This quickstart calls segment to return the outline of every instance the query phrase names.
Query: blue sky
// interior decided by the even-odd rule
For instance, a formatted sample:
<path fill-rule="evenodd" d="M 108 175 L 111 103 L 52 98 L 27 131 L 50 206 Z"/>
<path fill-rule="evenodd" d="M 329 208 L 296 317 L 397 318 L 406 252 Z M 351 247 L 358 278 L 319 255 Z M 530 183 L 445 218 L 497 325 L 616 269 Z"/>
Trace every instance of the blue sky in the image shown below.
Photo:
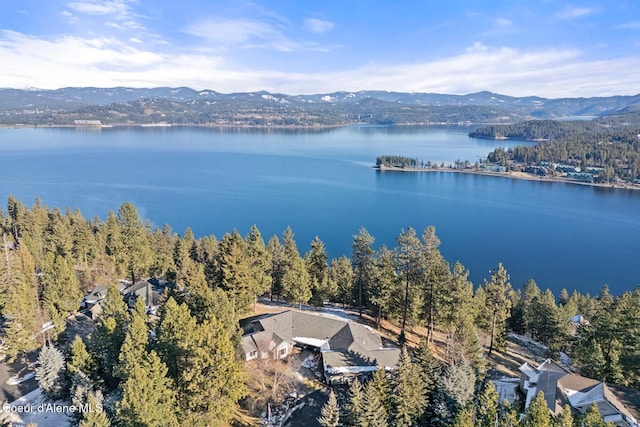
<path fill-rule="evenodd" d="M 261 90 L 291 94 L 323 93 L 336 91 L 381 90 L 462 94 L 485 90 L 516 96 L 536 95 L 544 97 L 630 95 L 640 93 L 640 1 L 634 0 L 583 1 L 523 0 L 378 1 L 374 0 L 311 1 L 291 0 L 221 1 L 191 0 L 4 0 L 0 20 L 0 87 L 51 89 L 70 86 L 131 87 L 184 86 L 227 93 Z"/>

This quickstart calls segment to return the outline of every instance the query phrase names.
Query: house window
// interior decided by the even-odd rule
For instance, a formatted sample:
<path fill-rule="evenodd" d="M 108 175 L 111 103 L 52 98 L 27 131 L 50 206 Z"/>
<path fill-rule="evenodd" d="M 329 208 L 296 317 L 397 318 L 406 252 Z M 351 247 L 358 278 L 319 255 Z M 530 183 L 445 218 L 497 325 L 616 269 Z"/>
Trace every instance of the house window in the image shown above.
<path fill-rule="evenodd" d="M 287 348 L 283 348 L 279 350 L 279 355 L 282 356 L 286 356 L 287 352 Z"/>
<path fill-rule="evenodd" d="M 257 351 L 251 351 L 249 354 L 249 359 L 252 359 L 257 357 Z"/>

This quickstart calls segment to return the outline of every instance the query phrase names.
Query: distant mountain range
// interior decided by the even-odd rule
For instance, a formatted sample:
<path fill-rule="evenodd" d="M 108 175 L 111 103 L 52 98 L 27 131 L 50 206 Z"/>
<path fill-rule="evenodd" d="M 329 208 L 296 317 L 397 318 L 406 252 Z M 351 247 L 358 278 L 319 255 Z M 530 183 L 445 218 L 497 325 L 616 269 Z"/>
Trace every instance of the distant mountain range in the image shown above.
<path fill-rule="evenodd" d="M 100 120 L 104 123 L 121 124 L 169 123 L 207 125 L 258 125 L 307 126 L 348 124 L 357 122 L 387 124 L 476 123 L 507 123 L 534 118 L 557 119 L 596 117 L 640 111 L 640 95 L 584 98 L 568 98 L 550 99 L 538 97 L 512 97 L 489 92 L 481 92 L 465 95 L 376 91 L 341 92 L 307 95 L 289 95 L 265 92 L 254 92 L 225 94 L 210 90 L 197 91 L 186 87 L 172 88 L 164 87 L 145 89 L 120 87 L 112 88 L 87 88 L 38 90 L 0 89 L 0 124 L 70 125 L 76 120 Z"/>

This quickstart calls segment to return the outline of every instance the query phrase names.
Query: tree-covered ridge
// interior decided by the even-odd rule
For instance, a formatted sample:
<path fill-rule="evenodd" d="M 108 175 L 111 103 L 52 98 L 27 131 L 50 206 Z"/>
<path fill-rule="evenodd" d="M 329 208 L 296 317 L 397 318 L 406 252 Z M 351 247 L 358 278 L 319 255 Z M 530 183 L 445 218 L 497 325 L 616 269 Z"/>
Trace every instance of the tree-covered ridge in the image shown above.
<path fill-rule="evenodd" d="M 468 134 L 472 137 L 479 138 L 502 139 L 517 139 L 534 141 L 547 140 L 553 140 L 590 134 L 597 136 L 609 134 L 607 128 L 594 121 L 567 121 L 545 120 L 530 120 L 513 124 L 503 125 L 493 125 L 483 126 Z"/>
<path fill-rule="evenodd" d="M 558 169 L 557 164 L 563 169 L 571 169 L 571 173 L 579 173 L 578 178 L 588 178 L 595 182 L 609 182 L 614 183 L 618 181 L 632 182 L 640 177 L 640 113 L 631 113 L 624 115 L 616 116 L 590 121 L 559 122 L 555 121 L 530 121 L 508 126 L 491 126 L 483 127 L 469 135 L 477 137 L 500 138 L 512 138 L 534 140 L 543 140 L 532 146 L 519 146 L 506 149 L 498 148 L 487 156 L 487 161 L 504 166 L 507 170 L 524 171 L 532 170 L 534 173 L 554 175 Z"/>
<path fill-rule="evenodd" d="M 0 125 L 25 125 L 74 126 L 76 120 L 98 120 L 104 125 L 136 125 L 165 123 L 184 126 L 317 127 L 328 126 L 343 126 L 355 124 L 392 125 L 464 124 L 475 123 L 501 123 L 515 121 L 523 117 L 518 114 L 486 106 L 430 106 L 397 104 L 374 99 L 364 99 L 360 101 L 339 104 L 313 103 L 266 102 L 263 97 L 250 98 L 238 99 L 231 98 L 213 101 L 205 99 L 185 101 L 166 99 L 144 99 L 106 105 L 79 106 L 74 108 L 36 109 L 23 109 L 0 111 Z"/>
<path fill-rule="evenodd" d="M 468 383 L 484 379 L 487 365 L 504 346 L 508 331 L 529 335 L 549 347 L 549 356 L 568 352 L 586 375 L 640 389 L 640 357 L 637 346 L 640 329 L 640 289 L 612 297 L 605 286 L 597 297 L 564 291 L 557 297 L 529 280 L 520 291 L 511 286 L 506 268 L 500 263 L 481 284 L 470 283 L 468 270 L 458 262 L 450 264 L 439 251 L 440 242 L 432 226 L 419 233 L 411 228 L 400 231 L 395 247 L 375 246 L 375 238 L 363 228 L 353 238 L 352 254 L 329 260 L 324 244 L 317 236 L 301 254 L 291 228 L 265 242 L 255 225 L 245 236 L 234 230 L 218 239 L 214 236 L 195 237 L 189 228 L 180 236 L 167 227 L 153 227 L 139 217 L 135 206 L 127 202 L 104 219 L 84 219 L 79 211 L 49 209 L 37 201 L 29 207 L 10 196 L 6 212 L 0 212 L 2 247 L 0 262 L 0 299 L 1 331 L 8 356 L 14 358 L 49 341 L 64 342 L 65 317 L 78 309 L 82 295 L 97 284 L 114 284 L 120 279 L 164 278 L 169 282 L 155 322 L 150 322 L 139 300 L 134 310 L 128 310 L 115 286 L 110 286 L 102 307 L 103 313 L 87 343 L 74 342 L 66 355 L 66 369 L 61 377 L 59 367 L 43 374 L 53 394 L 61 392 L 80 402 L 112 402 L 108 416 L 118 425 L 153 425 L 159 419 L 172 426 L 178 413 L 192 425 L 221 425 L 239 415 L 239 400 L 247 393 L 245 368 L 236 354 L 240 340 L 238 319 L 249 314 L 258 295 L 297 304 L 323 305 L 327 300 L 356 308 L 381 322 L 383 318 L 401 329 L 397 341 L 403 344 L 418 325 L 426 329 L 425 346 L 433 346 L 437 334 L 446 341 L 446 363 L 434 378 L 423 380 L 422 385 L 436 381 L 432 395 L 417 406 L 425 409 L 418 415 L 402 402 L 381 394 L 365 398 L 382 402 L 385 413 L 368 413 L 366 419 L 388 419 L 390 425 L 409 425 L 419 419 L 452 421 L 458 417 L 490 417 L 471 411 Z M 388 386 L 405 396 L 416 395 L 398 387 L 417 387 L 407 365 Z M 589 321 L 572 329 L 570 319 L 579 314 Z M 415 362 L 428 358 L 424 349 L 412 355 Z M 42 325 L 52 321 L 54 328 L 43 332 Z"/>

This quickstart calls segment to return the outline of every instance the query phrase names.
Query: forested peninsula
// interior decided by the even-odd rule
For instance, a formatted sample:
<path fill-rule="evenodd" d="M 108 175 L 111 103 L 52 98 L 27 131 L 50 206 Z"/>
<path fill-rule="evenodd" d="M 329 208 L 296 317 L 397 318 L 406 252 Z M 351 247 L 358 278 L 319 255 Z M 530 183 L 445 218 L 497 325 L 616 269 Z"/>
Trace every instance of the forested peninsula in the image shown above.
<path fill-rule="evenodd" d="M 564 290 L 558 295 L 540 289 L 532 279 L 523 284 L 510 284 L 508 269 L 496 260 L 496 266 L 482 283 L 470 283 L 468 269 L 441 256 L 435 228 L 399 230 L 395 247 L 375 246 L 375 239 L 366 229 L 354 230 L 352 253 L 331 260 L 320 237 L 306 244 L 307 250 L 300 251 L 291 227 L 265 241 L 256 225 L 243 236 L 236 229 L 222 236 L 195 237 L 189 228 L 179 235 L 168 226 L 155 227 L 139 216 L 135 206 L 127 202 L 104 219 L 85 219 L 79 210 L 48 208 L 37 201 L 30 207 L 10 196 L 6 211 L 1 211 L 0 312 L 3 353 L 11 361 L 42 347 L 36 378 L 49 399 L 68 399 L 78 404 L 100 404 L 106 411 L 78 413 L 72 421 L 78 425 L 255 425 L 268 404 L 278 406 L 291 391 L 290 378 L 283 375 L 285 364 L 262 365 L 241 360 L 239 348 L 241 332 L 238 322 L 255 314 L 257 297 L 294 307 L 321 310 L 327 306 L 350 308 L 386 333 L 387 340 L 405 349 L 398 370 L 384 375 L 381 369 L 365 385 L 356 381 L 347 394 L 324 407 L 322 425 L 338 417 L 344 425 L 409 426 L 493 425 L 518 426 L 520 407 L 499 403 L 491 379 L 504 359 L 510 334 L 518 334 L 543 345 L 546 357 L 572 357 L 572 368 L 589 377 L 638 390 L 640 386 L 640 289 L 612 296 L 605 284 L 598 296 Z M 102 284 L 106 294 L 91 332 L 82 339 L 70 336 L 70 319 L 81 314 L 83 298 Z M 163 286 L 157 305 L 139 298 L 126 304 L 117 286 L 128 283 L 128 287 L 143 280 Z M 539 410 L 545 399 L 525 411 L 523 425 L 551 425 L 551 413 Z M 593 407 L 583 416 L 574 415 L 585 424 L 593 414 Z M 572 322 L 577 315 L 585 321 Z"/>
<path fill-rule="evenodd" d="M 498 148 L 488 154 L 483 162 L 456 161 L 452 164 L 436 163 L 402 156 L 386 155 L 376 158 L 376 168 L 384 170 L 424 171 L 452 171 L 496 175 L 525 179 L 542 179 L 611 187 L 635 189 L 640 188 L 640 111 L 585 121 L 530 120 L 510 125 L 492 125 L 480 127 L 470 133 L 469 137 L 495 139 L 514 139 L 534 141 L 535 145 L 511 147 L 507 149 Z"/>

